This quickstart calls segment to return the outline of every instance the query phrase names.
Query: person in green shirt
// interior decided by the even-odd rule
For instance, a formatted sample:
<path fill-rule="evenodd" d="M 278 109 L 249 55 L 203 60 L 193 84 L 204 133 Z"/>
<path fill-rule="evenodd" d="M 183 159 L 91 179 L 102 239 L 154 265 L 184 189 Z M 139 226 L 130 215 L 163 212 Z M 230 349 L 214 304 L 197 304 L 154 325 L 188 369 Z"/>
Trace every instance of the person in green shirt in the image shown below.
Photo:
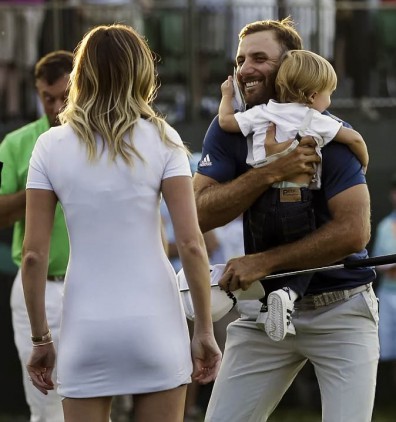
<path fill-rule="evenodd" d="M 51 127 L 59 124 L 58 114 L 63 107 L 67 96 L 69 78 L 73 64 L 73 53 L 61 50 L 49 53 L 38 61 L 35 67 L 35 79 L 36 89 L 45 114 L 39 119 L 8 134 L 0 144 L 0 160 L 3 164 L 0 191 L 0 229 L 13 225 L 12 258 L 16 265 L 20 268 L 22 247 L 25 228 L 25 188 L 30 158 L 33 149 L 38 137 Z M 24 298 L 20 270 L 19 270 L 14 281 L 11 293 L 11 308 L 15 342 L 22 366 L 23 380 L 26 400 L 30 409 L 30 421 L 51 422 L 64 422 L 60 396 L 53 390 L 46 396 L 40 393 L 31 383 L 25 366 L 31 353 L 31 337 L 30 326 Z M 46 309 L 53 340 L 56 347 L 59 333 L 63 288 L 63 283 L 69 256 L 69 246 L 68 235 L 64 217 L 61 207 L 58 203 L 55 215 L 50 247 L 46 294 Z"/>

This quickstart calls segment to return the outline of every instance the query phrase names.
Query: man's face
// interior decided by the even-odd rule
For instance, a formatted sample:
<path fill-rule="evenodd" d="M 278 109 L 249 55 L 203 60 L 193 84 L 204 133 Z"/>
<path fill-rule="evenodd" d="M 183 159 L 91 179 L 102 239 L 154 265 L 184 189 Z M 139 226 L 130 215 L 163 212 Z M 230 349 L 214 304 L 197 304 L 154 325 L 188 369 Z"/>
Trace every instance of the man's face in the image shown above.
<path fill-rule="evenodd" d="M 43 79 L 38 79 L 36 82 L 36 88 L 45 112 L 48 118 L 51 127 L 59 125 L 58 116 L 59 113 L 64 106 L 68 95 L 68 90 L 69 74 L 65 74 L 65 75 L 57 80 L 54 84 L 50 85 Z"/>
<path fill-rule="evenodd" d="M 271 99 L 275 97 L 275 91 L 274 84 L 277 72 L 280 65 L 280 59 L 283 52 L 281 46 L 274 36 L 274 32 L 269 30 L 259 32 L 250 34 L 246 36 L 240 41 L 236 58 L 237 74 L 237 78 L 246 102 L 250 106 L 266 103 Z"/>

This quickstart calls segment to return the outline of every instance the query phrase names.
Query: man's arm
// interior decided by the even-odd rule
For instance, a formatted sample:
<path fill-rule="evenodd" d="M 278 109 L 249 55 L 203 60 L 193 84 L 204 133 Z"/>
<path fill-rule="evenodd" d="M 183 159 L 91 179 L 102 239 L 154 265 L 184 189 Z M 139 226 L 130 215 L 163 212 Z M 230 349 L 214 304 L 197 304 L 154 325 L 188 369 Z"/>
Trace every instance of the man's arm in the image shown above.
<path fill-rule="evenodd" d="M 4 194 L 0 195 L 0 229 L 13 225 L 16 222 L 24 218 L 25 217 L 26 199 L 26 193 L 24 189 L 20 191 L 12 194 Z"/>
<path fill-rule="evenodd" d="M 275 182 L 286 180 L 302 173 L 314 175 L 314 171 L 311 164 L 320 161 L 313 147 L 315 143 L 311 137 L 304 137 L 297 148 L 289 154 L 263 167 L 250 170 L 231 181 L 226 183 L 219 183 L 213 178 L 196 173 L 193 180 L 195 196 L 200 226 L 203 232 L 225 225 L 237 217 L 252 205 L 255 200 Z M 270 125 L 267 131 L 266 140 L 275 137 L 275 125 Z"/>
<path fill-rule="evenodd" d="M 264 252 L 233 259 L 228 262 L 224 275 L 219 284 L 225 288 L 232 290 L 240 288 L 247 289 L 252 282 L 275 272 L 287 270 L 296 270 L 327 265 L 338 261 L 353 253 L 360 251 L 366 246 L 370 238 L 370 203 L 368 190 L 366 184 L 359 184 L 343 191 L 329 200 L 328 204 L 331 220 L 307 236 L 295 242 L 279 246 Z"/>

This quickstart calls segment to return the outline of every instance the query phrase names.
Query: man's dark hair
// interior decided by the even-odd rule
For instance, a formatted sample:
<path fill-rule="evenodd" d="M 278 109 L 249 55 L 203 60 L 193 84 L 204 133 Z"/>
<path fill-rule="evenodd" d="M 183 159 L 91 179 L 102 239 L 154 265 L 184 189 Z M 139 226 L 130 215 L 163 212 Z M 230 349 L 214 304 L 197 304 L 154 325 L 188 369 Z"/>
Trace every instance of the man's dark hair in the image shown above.
<path fill-rule="evenodd" d="M 45 80 L 48 85 L 52 85 L 62 77 L 66 74 L 70 74 L 72 70 L 73 66 L 73 53 L 63 50 L 59 50 L 47 54 L 38 61 L 35 66 L 35 80 L 41 79 Z"/>
<path fill-rule="evenodd" d="M 284 53 L 289 50 L 298 50 L 303 49 L 302 40 L 295 28 L 292 18 L 290 16 L 280 20 L 265 20 L 253 22 L 246 25 L 239 33 L 239 40 L 243 39 L 247 35 L 254 33 L 265 31 L 273 31 L 277 40 L 282 47 Z"/>

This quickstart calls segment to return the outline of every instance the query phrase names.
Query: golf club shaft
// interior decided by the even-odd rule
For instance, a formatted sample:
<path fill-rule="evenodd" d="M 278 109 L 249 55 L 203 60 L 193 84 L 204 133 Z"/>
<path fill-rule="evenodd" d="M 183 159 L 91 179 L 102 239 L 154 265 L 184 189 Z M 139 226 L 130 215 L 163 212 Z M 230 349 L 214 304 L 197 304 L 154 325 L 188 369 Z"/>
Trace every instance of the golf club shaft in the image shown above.
<path fill-rule="evenodd" d="M 278 278 L 303 274 L 308 274 L 318 272 L 334 270 L 339 269 L 352 269 L 364 267 L 385 265 L 390 264 L 396 263 L 396 253 L 391 255 L 387 255 L 349 261 L 347 261 L 341 264 L 338 264 L 322 267 L 308 269 L 293 271 L 282 273 L 269 275 L 263 278 L 263 280 L 266 280 Z"/>
<path fill-rule="evenodd" d="M 371 266 L 378 266 L 390 264 L 396 264 L 396 254 L 392 254 L 390 255 L 386 255 L 356 260 L 347 261 L 341 264 L 337 264 L 328 266 L 314 268 L 294 271 L 268 275 L 261 280 L 266 280 L 279 278 L 289 276 L 304 274 L 341 269 L 352 269 Z M 188 291 L 190 288 L 180 289 L 180 292 Z M 212 287 L 217 285 L 215 283 Z"/>

